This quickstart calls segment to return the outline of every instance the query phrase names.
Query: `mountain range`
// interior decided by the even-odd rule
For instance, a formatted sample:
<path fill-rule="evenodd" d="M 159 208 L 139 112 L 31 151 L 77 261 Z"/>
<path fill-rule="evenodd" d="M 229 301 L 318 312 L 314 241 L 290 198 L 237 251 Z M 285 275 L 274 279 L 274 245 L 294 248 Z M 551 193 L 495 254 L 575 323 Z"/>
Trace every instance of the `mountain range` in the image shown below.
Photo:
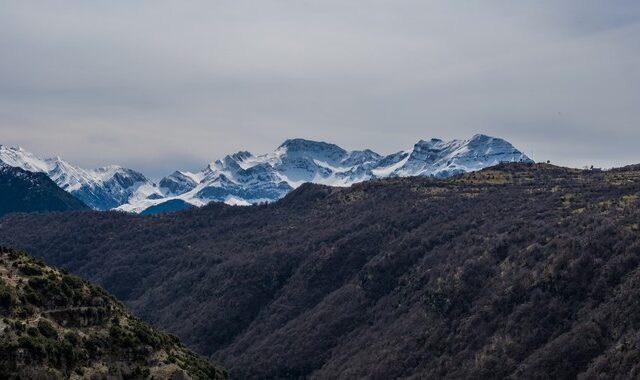
<path fill-rule="evenodd" d="M 27 171 L 45 173 L 61 188 L 70 193 L 92 208 L 99 210 L 111 209 L 122 205 L 138 197 L 162 196 L 153 182 L 140 173 L 132 170 L 113 165 L 91 170 L 86 170 L 72 165 L 59 157 L 42 159 L 20 147 L 8 147 L 0 145 L 0 163 L 8 166 L 17 167 Z"/>
<path fill-rule="evenodd" d="M 76 212 L 8 215 L 0 219 L 0 244 L 15 246 L 100 284 L 144 319 L 179 336 L 188 346 L 227 368 L 232 379 L 640 379 L 640 166 L 601 171 L 561 168 L 546 164 L 511 163 L 444 179 L 424 177 L 374 179 L 345 188 L 305 183 L 276 202 L 239 208 L 217 203 L 181 212 L 145 217 L 119 212 Z"/>
<path fill-rule="evenodd" d="M 58 157 L 47 159 L 42 159 L 23 149 L 0 146 L 0 163 L 30 171 L 45 173 L 62 188 L 75 196 L 91 207 L 99 210 L 114 209 L 139 213 L 151 207 L 155 210 L 174 210 L 203 205 L 213 201 L 243 205 L 278 200 L 305 182 L 336 186 L 347 186 L 370 179 L 392 177 L 420 176 L 445 177 L 477 170 L 504 162 L 533 162 L 528 157 L 505 140 L 478 134 L 467 140 L 444 141 L 439 139 L 421 140 L 410 149 L 384 156 L 368 149 L 348 151 L 334 144 L 300 139 L 288 139 L 273 152 L 256 156 L 246 151 L 241 151 L 212 162 L 199 172 L 177 171 L 155 183 L 139 172 L 115 165 L 89 170 L 76 167 Z"/>

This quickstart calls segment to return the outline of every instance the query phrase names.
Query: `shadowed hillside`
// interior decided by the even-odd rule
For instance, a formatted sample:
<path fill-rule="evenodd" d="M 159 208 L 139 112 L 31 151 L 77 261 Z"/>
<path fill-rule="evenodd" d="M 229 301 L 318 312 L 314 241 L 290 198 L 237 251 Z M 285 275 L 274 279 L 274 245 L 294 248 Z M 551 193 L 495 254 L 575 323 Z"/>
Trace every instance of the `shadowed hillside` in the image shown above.
<path fill-rule="evenodd" d="M 40 173 L 33 173 L 17 168 L 11 167 L 4 165 L 0 161 L 0 216 L 14 212 L 36 212 L 57 211 L 78 210 L 89 209 L 86 205 L 70 194 L 60 188 L 48 177 L 44 174 Z"/>
<path fill-rule="evenodd" d="M 235 378 L 374 378 L 468 378 L 558 378 L 636 378 L 640 376 L 640 202 L 640 167 L 631 167 L 604 172 L 567 169 L 547 165 L 507 164 L 447 180 L 412 178 L 376 180 L 341 189 L 305 184 L 276 204 L 248 207 L 234 207 L 216 204 L 197 210 L 146 217 L 114 213 L 64 213 L 40 215 L 13 215 L 0 219 L 0 243 L 16 245 L 101 284 L 146 319 L 177 334 L 194 349 L 224 364 Z"/>

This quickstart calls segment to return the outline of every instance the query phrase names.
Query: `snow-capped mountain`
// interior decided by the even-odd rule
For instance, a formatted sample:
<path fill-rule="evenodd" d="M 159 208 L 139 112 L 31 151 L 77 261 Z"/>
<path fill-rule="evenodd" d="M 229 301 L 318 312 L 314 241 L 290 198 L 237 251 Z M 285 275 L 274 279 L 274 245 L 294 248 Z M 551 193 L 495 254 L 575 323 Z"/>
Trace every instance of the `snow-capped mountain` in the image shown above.
<path fill-rule="evenodd" d="M 111 166 L 90 170 L 81 169 L 70 164 L 58 157 L 46 159 L 42 159 L 19 147 L 8 147 L 0 145 L 0 163 L 32 172 L 40 172 L 45 173 L 60 187 L 75 196 L 86 204 L 95 209 L 104 210 L 115 208 L 131 202 L 138 202 L 149 197 L 162 198 L 162 194 L 154 183 L 138 172 L 118 166 Z"/>
<path fill-rule="evenodd" d="M 214 201 L 225 202 L 231 204 L 247 204 L 280 199 L 293 189 L 306 182 L 310 182 L 335 186 L 346 186 L 373 178 L 409 176 L 423 176 L 446 177 L 495 165 L 501 162 L 534 162 L 505 140 L 484 135 L 476 135 L 467 140 L 455 140 L 446 142 L 438 139 L 421 140 L 410 149 L 385 156 L 376 153 L 370 150 L 347 151 L 334 144 L 300 139 L 288 139 L 273 152 L 257 156 L 245 151 L 229 155 L 208 165 L 205 169 L 196 173 L 178 171 L 162 179 L 158 185 L 163 198 L 146 197 L 136 199 L 117 208 L 125 211 L 140 212 L 150 207 L 172 200 L 180 200 L 198 206 Z"/>
<path fill-rule="evenodd" d="M 59 158 L 42 159 L 21 148 L 11 148 L 0 145 L 0 164 L 21 168 L 28 171 L 46 173 L 58 186 L 74 195 L 92 208 L 101 210 L 114 209 L 131 212 L 141 212 L 151 207 L 174 201 L 171 205 L 190 205 L 201 206 L 213 201 L 244 205 L 261 202 L 276 201 L 305 182 L 310 182 L 334 186 L 345 186 L 375 178 L 410 176 L 424 176 L 445 177 L 477 170 L 507 161 L 532 162 L 528 157 L 504 140 L 483 135 L 475 135 L 471 139 L 444 141 L 438 139 L 422 140 L 409 149 L 385 156 L 369 150 L 347 151 L 334 144 L 300 139 L 287 140 L 271 153 L 256 156 L 246 151 L 241 151 L 211 163 L 198 172 L 177 171 L 164 178 L 156 185 L 139 172 L 117 166 L 109 166 L 97 169 L 87 170 L 74 166 Z"/>

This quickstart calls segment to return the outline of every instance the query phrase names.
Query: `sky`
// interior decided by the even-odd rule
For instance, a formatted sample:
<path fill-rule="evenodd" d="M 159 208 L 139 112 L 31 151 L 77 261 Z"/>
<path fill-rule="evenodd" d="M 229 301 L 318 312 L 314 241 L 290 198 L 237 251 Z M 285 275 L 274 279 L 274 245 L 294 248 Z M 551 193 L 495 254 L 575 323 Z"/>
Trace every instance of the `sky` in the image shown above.
<path fill-rule="evenodd" d="M 418 0 L 135 0 L 0 1 L 0 144 L 21 146 L 41 156 L 59 156 L 86 169 L 116 163 L 158 178 L 177 170 L 196 170 L 227 154 L 246 149 L 256 154 L 272 151 L 287 138 L 297 137 L 333 142 L 348 150 L 370 148 L 384 155 L 409 148 L 421 138 L 463 139 L 482 133 L 506 139 L 535 160 L 576 167 L 587 165 L 610 167 L 640 162 L 640 0 Z"/>

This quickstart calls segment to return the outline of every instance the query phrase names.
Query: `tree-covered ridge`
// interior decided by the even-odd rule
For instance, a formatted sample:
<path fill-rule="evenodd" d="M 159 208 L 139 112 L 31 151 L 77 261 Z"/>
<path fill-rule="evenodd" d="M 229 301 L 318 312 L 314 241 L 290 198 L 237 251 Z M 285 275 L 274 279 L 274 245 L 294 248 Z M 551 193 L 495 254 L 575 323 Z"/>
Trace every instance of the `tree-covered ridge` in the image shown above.
<path fill-rule="evenodd" d="M 14 244 L 100 283 L 139 314 L 174 333 L 198 351 L 226 365 L 232 377 L 245 379 L 282 378 L 351 379 L 355 378 L 532 379 L 640 378 L 640 223 L 640 166 L 607 171 L 566 169 L 543 164 L 507 164 L 451 179 L 401 178 L 370 181 L 344 189 L 306 184 L 275 204 L 239 208 L 215 204 L 197 210 L 147 217 L 110 213 L 64 213 L 40 215 L 15 215 L 0 219 L 0 241 Z"/>
<path fill-rule="evenodd" d="M 33 173 L 17 168 L 7 166 L 0 163 L 0 216 L 14 212 L 36 212 L 77 210 L 89 209 L 86 205 L 75 197 L 60 188 L 48 177 L 44 174 L 40 173 Z"/>
<path fill-rule="evenodd" d="M 129 314 L 123 306 L 104 290 L 62 270 L 53 268 L 20 252 L 0 246 L 0 372 L 2 378 L 17 379 L 97 378 L 160 379 L 171 377 L 201 379 L 226 379 L 226 372 L 212 366 L 204 359 L 185 348 L 176 337 L 156 330 L 141 320 Z"/>

